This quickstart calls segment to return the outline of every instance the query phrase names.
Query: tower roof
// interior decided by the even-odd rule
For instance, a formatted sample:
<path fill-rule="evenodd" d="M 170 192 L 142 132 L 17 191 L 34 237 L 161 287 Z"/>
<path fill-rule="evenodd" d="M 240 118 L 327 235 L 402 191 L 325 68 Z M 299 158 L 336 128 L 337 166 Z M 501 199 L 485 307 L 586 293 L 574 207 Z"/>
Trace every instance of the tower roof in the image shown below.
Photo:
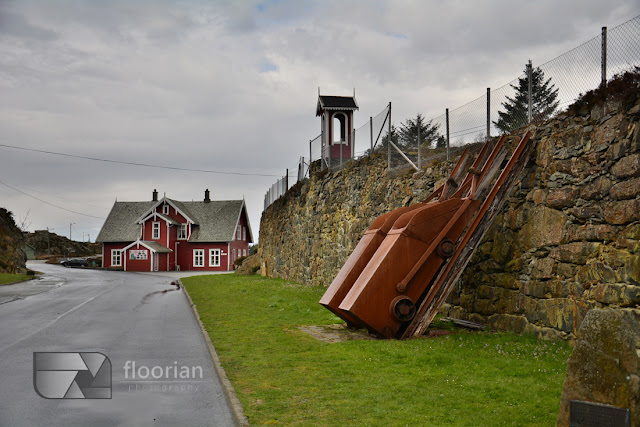
<path fill-rule="evenodd" d="M 319 95 L 318 99 L 316 115 L 320 116 L 323 110 L 350 110 L 354 111 L 359 109 L 358 105 L 354 96 L 333 96 Z"/>

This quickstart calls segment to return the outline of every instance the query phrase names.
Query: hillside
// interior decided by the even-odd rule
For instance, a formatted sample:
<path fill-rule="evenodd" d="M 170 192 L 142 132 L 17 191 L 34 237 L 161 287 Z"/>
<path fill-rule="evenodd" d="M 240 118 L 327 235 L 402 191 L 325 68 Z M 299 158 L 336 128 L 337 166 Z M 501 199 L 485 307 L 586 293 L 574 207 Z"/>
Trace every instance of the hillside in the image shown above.
<path fill-rule="evenodd" d="M 0 208 L 0 273 L 15 273 L 25 269 L 26 257 L 23 250 L 24 240 L 22 233 L 16 225 L 11 212 L 3 208 Z"/>
<path fill-rule="evenodd" d="M 93 255 L 101 253 L 101 245 L 96 243 L 81 242 L 69 240 L 67 237 L 61 236 L 46 230 L 36 230 L 35 232 L 25 233 L 26 242 L 36 249 L 36 257 L 43 257 L 49 255 L 59 255 L 64 256 L 68 255 L 74 257 L 81 257 Z"/>

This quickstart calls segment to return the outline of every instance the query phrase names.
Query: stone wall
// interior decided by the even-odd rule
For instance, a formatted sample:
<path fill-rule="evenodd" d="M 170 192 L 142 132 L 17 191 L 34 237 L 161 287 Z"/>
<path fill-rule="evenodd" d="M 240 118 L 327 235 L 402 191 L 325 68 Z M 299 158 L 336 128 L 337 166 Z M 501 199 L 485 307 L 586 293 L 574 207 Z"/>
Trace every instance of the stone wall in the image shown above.
<path fill-rule="evenodd" d="M 360 161 L 350 163 L 341 171 L 320 171 L 312 167 L 311 178 L 298 183 L 264 212 L 261 219 L 259 254 L 266 274 L 312 285 L 329 286 L 335 276 L 374 219 L 390 210 L 422 201 L 432 192 L 437 181 L 448 175 L 455 161 L 434 163 L 423 172 L 413 174 L 413 170 L 400 175 L 389 176 L 386 171 L 386 156 L 376 154 Z"/>
<path fill-rule="evenodd" d="M 609 306 L 632 307 L 640 302 L 640 107 L 635 98 L 633 103 L 611 102 L 580 110 L 580 114 L 562 115 L 538 127 L 533 140 L 538 147 L 521 181 L 486 236 L 442 310 L 446 314 L 511 330 L 534 332 L 546 337 L 574 337 L 582 319 L 590 308 Z M 263 213 L 260 230 L 260 255 L 266 274 L 313 285 L 329 285 L 373 219 L 389 210 L 421 201 L 452 168 L 454 161 L 431 164 L 425 172 L 388 177 L 384 158 L 375 156 L 347 166 L 343 171 L 311 174 L 310 179 L 298 184 Z"/>
<path fill-rule="evenodd" d="M 443 311 L 450 315 L 489 324 L 509 330 L 535 332 L 543 336 L 573 338 L 588 310 L 595 307 L 613 306 L 630 307 L 640 304 L 640 124 L 640 103 L 626 109 L 619 103 L 608 103 L 608 113 L 602 105 L 580 115 L 561 115 L 536 131 L 537 146 L 535 164 L 529 168 L 521 183 L 489 231 L 460 280 L 457 293 L 452 295 Z"/>

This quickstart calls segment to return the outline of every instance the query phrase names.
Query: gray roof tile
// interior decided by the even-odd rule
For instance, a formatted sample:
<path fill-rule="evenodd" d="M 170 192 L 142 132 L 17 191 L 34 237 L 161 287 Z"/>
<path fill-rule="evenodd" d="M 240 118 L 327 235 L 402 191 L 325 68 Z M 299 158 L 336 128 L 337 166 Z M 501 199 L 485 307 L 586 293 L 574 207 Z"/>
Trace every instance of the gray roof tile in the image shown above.
<path fill-rule="evenodd" d="M 244 200 L 216 201 L 181 202 L 170 200 L 194 221 L 190 242 L 227 242 L 233 240 L 237 224 L 244 204 Z M 116 202 L 105 222 L 96 240 L 98 242 L 131 242 L 138 239 L 140 231 L 140 225 L 135 222 L 157 202 Z M 250 226 L 249 231 L 247 238 L 252 241 Z"/>
<path fill-rule="evenodd" d="M 140 225 L 135 222 L 149 209 L 157 202 L 149 201 L 145 202 L 115 202 L 95 242 L 130 242 L 138 239 L 140 232 Z"/>

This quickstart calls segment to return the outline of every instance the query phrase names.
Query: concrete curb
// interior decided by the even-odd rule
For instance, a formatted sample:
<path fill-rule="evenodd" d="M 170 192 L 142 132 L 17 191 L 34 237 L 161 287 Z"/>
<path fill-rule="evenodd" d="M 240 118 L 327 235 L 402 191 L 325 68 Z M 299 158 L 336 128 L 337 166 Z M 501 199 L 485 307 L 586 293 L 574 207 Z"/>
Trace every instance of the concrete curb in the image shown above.
<path fill-rule="evenodd" d="M 229 403 L 235 421 L 238 426 L 248 426 L 250 425 L 233 386 L 229 380 L 220 362 L 219 356 L 218 356 L 211 340 L 201 320 L 197 309 L 186 289 L 182 284 L 180 280 L 178 280 L 191 309 L 204 337 L 206 343 L 216 371 L 221 382 L 226 397 Z"/>

